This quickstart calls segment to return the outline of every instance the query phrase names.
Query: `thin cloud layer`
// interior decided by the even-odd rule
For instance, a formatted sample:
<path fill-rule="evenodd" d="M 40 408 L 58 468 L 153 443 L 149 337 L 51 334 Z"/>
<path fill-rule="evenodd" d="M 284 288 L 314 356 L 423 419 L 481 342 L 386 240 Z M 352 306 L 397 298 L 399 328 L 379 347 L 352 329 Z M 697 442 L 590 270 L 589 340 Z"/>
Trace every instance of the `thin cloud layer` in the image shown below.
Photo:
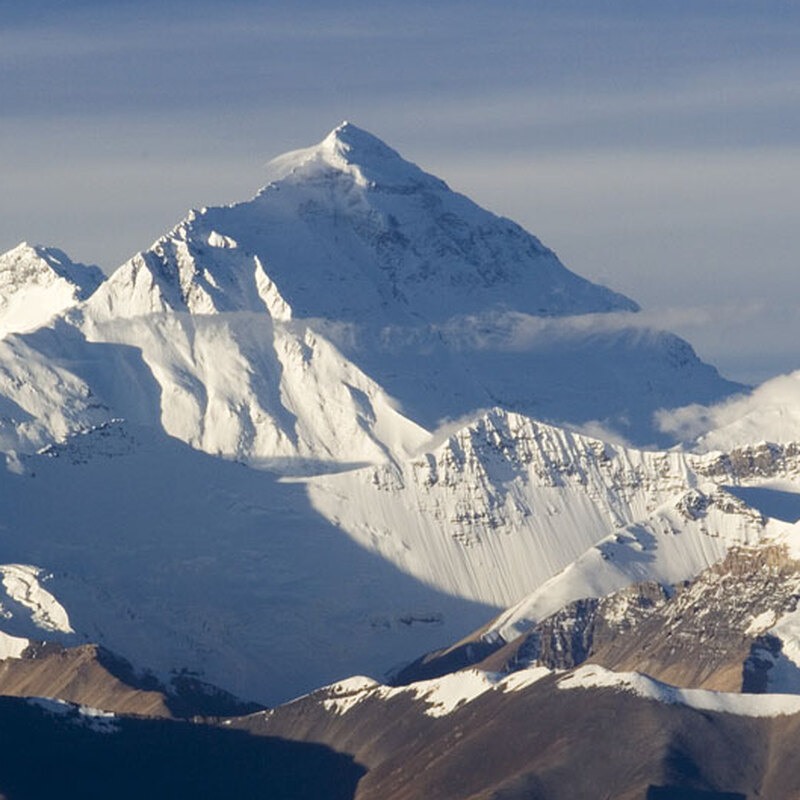
<path fill-rule="evenodd" d="M 663 410 L 656 414 L 657 423 L 662 431 L 676 436 L 686 442 L 696 441 L 702 451 L 724 450 L 761 441 L 784 443 L 796 441 L 800 427 L 800 370 L 790 374 L 776 377 L 766 382 L 748 394 L 742 395 L 715 406 L 693 405 L 673 410 Z"/>

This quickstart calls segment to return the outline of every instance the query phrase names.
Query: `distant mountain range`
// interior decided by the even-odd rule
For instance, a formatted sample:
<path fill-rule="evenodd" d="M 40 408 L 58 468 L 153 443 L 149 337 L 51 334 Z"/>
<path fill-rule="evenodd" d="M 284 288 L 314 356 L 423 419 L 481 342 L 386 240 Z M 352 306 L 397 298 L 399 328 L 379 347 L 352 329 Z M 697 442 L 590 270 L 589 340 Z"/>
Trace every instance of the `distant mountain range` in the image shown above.
<path fill-rule="evenodd" d="M 592 785 L 614 797 L 731 796 L 789 797 L 789 753 L 741 772 L 723 762 L 726 745 L 742 753 L 800 721 L 800 627 L 795 606 L 800 595 L 800 439 L 794 375 L 754 390 L 725 380 L 679 337 L 641 325 L 635 301 L 572 274 L 534 235 L 470 202 L 363 130 L 344 122 L 317 145 L 271 161 L 267 186 L 248 202 L 196 211 L 108 277 L 52 248 L 23 244 L 0 257 L 0 444 L 7 466 L 0 474 L 0 694 L 44 696 L 117 714 L 229 716 L 224 726 L 340 751 L 329 763 L 344 775 L 352 757 L 364 770 L 357 797 L 594 797 Z M 591 755 L 593 736 L 577 727 L 596 704 L 598 721 L 618 712 L 628 739 L 661 731 L 651 757 Z M 6 706 L 16 720 L 53 712 L 53 707 Z M 491 753 L 491 768 L 470 774 L 475 747 Z M 521 727 L 540 707 L 560 722 Z M 580 759 L 591 777 L 570 783 L 570 759 Z M 705 712 L 715 755 L 702 765 Z M 242 713 L 312 693 L 273 712 Z M 500 747 L 500 729 L 529 748 Z"/>

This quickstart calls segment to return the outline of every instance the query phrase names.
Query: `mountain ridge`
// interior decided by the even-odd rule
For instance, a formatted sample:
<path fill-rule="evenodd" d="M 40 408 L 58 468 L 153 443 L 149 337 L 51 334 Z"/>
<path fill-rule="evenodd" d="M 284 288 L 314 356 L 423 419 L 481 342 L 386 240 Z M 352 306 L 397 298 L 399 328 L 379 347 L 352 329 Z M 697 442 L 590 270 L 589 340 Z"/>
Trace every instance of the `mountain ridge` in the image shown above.
<path fill-rule="evenodd" d="M 23 242 L 0 256 L 0 338 L 6 334 L 32 330 L 44 324 L 55 315 L 63 312 L 90 296 L 102 282 L 103 276 L 99 268 L 74 262 L 60 249 Z"/>

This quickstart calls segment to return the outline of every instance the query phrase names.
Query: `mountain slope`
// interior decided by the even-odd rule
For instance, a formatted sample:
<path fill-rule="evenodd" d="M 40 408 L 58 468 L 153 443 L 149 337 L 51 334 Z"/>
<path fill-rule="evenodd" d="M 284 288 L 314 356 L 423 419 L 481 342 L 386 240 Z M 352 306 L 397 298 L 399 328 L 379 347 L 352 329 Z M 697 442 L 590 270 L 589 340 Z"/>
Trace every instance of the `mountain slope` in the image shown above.
<path fill-rule="evenodd" d="M 517 602 L 536 585 L 538 594 L 528 600 L 533 618 L 540 618 L 534 608 L 547 615 L 573 599 L 601 595 L 649 577 L 671 583 L 688 578 L 722 557 L 733 544 L 752 543 L 783 530 L 782 522 L 768 520 L 719 486 L 755 483 L 771 478 L 798 479 L 798 455 L 795 447 L 696 456 L 678 451 L 641 451 L 615 445 L 497 409 L 452 434 L 441 446 L 411 459 L 313 479 L 308 484 L 314 505 L 325 517 L 334 519 L 357 541 L 411 574 L 461 595 L 501 606 Z"/>
<path fill-rule="evenodd" d="M 61 319 L 28 335 L 10 335 L 0 342 L 0 431 L 4 449 L 30 453 L 65 436 L 121 417 L 138 425 L 155 426 L 207 452 L 299 474 L 380 461 L 414 452 L 429 434 L 400 413 L 389 396 L 324 337 L 302 323 L 274 323 L 268 316 L 238 313 L 219 316 L 180 314 L 155 315 L 84 326 L 84 332 Z"/>
<path fill-rule="evenodd" d="M 0 661 L 0 696 L 52 698 L 109 712 L 162 718 L 241 714 L 250 713 L 261 708 L 256 704 L 243 702 L 223 691 L 208 685 L 189 674 L 175 674 L 168 685 L 161 683 L 151 674 L 138 672 L 131 664 L 102 647 L 88 645 L 66 648 L 56 644 L 41 644 L 31 643 L 17 656 Z"/>
<path fill-rule="evenodd" d="M 694 579 L 672 587 L 652 581 L 632 585 L 599 598 L 583 598 L 570 602 L 507 643 L 491 634 L 492 626 L 486 626 L 454 647 L 429 655 L 406 668 L 398 678 L 403 682 L 439 675 L 467 666 L 506 673 L 538 664 L 553 669 L 570 669 L 586 662 L 621 671 L 635 671 L 684 688 L 735 692 L 762 693 L 766 691 L 796 693 L 798 686 L 796 611 L 800 575 L 797 558 L 791 555 L 785 543 L 768 542 L 755 547 L 734 547 L 723 560 L 704 570 Z"/>
<path fill-rule="evenodd" d="M 432 453 L 406 461 L 287 482 L 271 474 L 208 456 L 149 429 L 118 422 L 101 426 L 30 456 L 18 456 L 13 471 L 0 472 L 0 495 L 6 498 L 4 524 L 10 535 L 0 542 L 0 570 L 28 581 L 0 599 L 7 613 L 1 629 L 14 638 L 100 643 L 167 682 L 172 671 L 190 670 L 240 697 L 274 703 L 352 673 L 382 675 L 485 624 L 503 608 L 534 591 L 491 629 L 508 640 L 573 600 L 606 594 L 646 579 L 670 583 L 691 579 L 739 545 L 774 540 L 792 526 L 764 516 L 716 484 L 760 482 L 797 473 L 797 450 L 780 451 L 769 464 L 754 454 L 700 456 L 632 451 L 499 411 L 460 431 Z"/>
<path fill-rule="evenodd" d="M 326 747 L 291 742 L 273 737 L 257 737 L 222 727 L 175 720 L 138 718 L 106 713 L 89 707 L 38 699 L 0 698 L 0 792 L 5 797 L 31 800 L 80 797 L 89 800 L 101 800 L 105 798 L 171 800 L 204 797 L 265 797 L 298 800 L 350 800 L 364 771 L 358 764 Z"/>
<path fill-rule="evenodd" d="M 0 442 L 8 469 L 0 474 L 4 536 L 0 541 L 0 568 L 4 576 L 3 648 L 18 655 L 21 641 L 53 638 L 66 645 L 97 643 L 168 680 L 172 670 L 203 671 L 206 679 L 244 697 L 273 702 L 357 671 L 382 676 L 423 653 L 466 634 L 534 591 L 548 613 L 574 598 L 611 592 L 644 578 L 669 582 L 692 578 L 737 545 L 761 541 L 779 527 L 721 489 L 731 470 L 716 473 L 685 455 L 620 447 L 524 416 L 513 409 L 526 408 L 575 423 L 618 423 L 650 442 L 653 411 L 666 403 L 715 399 L 733 390 L 679 338 L 637 327 L 634 302 L 570 273 L 550 250 L 514 224 L 479 208 L 363 131 L 345 123 L 314 148 L 277 159 L 270 184 L 249 202 L 194 212 L 154 245 L 127 262 L 85 299 L 30 332 L 9 334 L 0 341 Z M 430 423 L 468 411 L 473 419 L 437 447 L 429 438 Z M 475 409 L 500 404 L 486 415 Z"/>
<path fill-rule="evenodd" d="M 798 790 L 797 753 L 792 744 L 800 726 L 799 698 L 775 695 L 753 697 L 704 691 L 681 691 L 636 674 L 611 672 L 590 666 L 560 674 L 539 668 L 502 676 L 471 671 L 397 689 L 356 679 L 326 688 L 269 712 L 231 722 L 231 727 L 308 743 L 326 744 L 352 756 L 368 770 L 355 791 L 356 800 L 410 800 L 421 797 L 445 800 L 452 798 L 540 800 L 610 797 L 628 800 L 675 798 L 686 800 L 736 800 L 760 796 L 789 800 Z"/>
<path fill-rule="evenodd" d="M 151 247 L 120 267 L 87 303 L 78 322 L 92 341 L 106 341 L 108 322 L 156 314 L 224 315 L 241 311 L 270 317 L 276 326 L 299 320 L 333 345 L 395 398 L 414 421 L 429 429 L 441 421 L 495 405 L 559 422 L 606 422 L 641 443 L 666 439 L 653 424 L 652 415 L 658 408 L 716 401 L 743 387 L 725 381 L 676 336 L 642 329 L 635 316 L 636 303 L 567 270 L 552 252 L 516 224 L 484 210 L 406 160 L 372 135 L 346 122 L 316 146 L 280 157 L 267 168 L 271 182 L 251 201 L 195 211 Z"/>
<path fill-rule="evenodd" d="M 10 332 L 21 332 L 37 328 L 53 316 L 87 298 L 104 279 L 99 268 L 72 262 L 66 254 L 56 249 L 30 245 L 24 242 L 0 256 L 0 338 Z"/>
<path fill-rule="evenodd" d="M 273 474 L 207 455 L 150 429 L 117 422 L 77 435 L 34 456 L 19 456 L 15 471 L 0 471 L 5 535 L 0 542 L 0 574 L 24 577 L 1 594 L 3 632 L 21 639 L 57 641 L 70 646 L 92 641 L 122 656 L 139 669 L 150 669 L 165 686 L 184 671 L 248 700 L 275 703 L 355 672 L 382 673 L 446 639 L 460 637 L 500 609 L 456 597 L 420 582 L 358 546 L 310 506 L 303 483 L 279 481 Z"/>

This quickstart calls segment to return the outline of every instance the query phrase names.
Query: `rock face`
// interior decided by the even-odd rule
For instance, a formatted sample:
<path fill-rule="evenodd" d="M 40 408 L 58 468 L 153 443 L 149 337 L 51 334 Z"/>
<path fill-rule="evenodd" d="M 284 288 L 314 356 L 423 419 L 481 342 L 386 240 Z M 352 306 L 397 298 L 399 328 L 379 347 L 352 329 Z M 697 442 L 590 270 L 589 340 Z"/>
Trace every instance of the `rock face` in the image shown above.
<path fill-rule="evenodd" d="M 530 633 L 511 643 L 507 651 L 513 653 L 512 660 L 508 662 L 506 648 L 502 648 L 490 659 L 490 663 L 512 670 L 523 665 L 539 663 L 552 669 L 572 669 L 588 660 L 605 665 L 604 661 L 597 657 L 597 651 L 602 649 L 604 644 L 628 637 L 647 619 L 651 617 L 661 605 L 668 601 L 669 594 L 660 584 L 652 582 L 632 586 L 602 598 L 591 598 L 575 601 L 541 622 Z"/>
<path fill-rule="evenodd" d="M 589 660 L 616 669 L 636 669 L 682 686 L 716 688 L 731 691 L 797 691 L 797 631 L 794 612 L 799 592 L 795 516 L 772 520 L 740 498 L 751 498 L 769 508 L 796 496 L 770 486 L 789 487 L 798 481 L 797 445 L 760 444 L 701 456 L 677 452 L 636 454 L 579 438 L 556 459 L 549 461 L 542 454 L 560 452 L 553 439 L 532 458 L 528 438 L 523 436 L 525 455 L 512 457 L 516 478 L 551 486 L 550 502 L 557 486 L 577 486 L 592 497 L 630 503 L 643 515 L 593 546 L 499 618 L 454 645 L 417 659 L 394 676 L 401 683 L 432 677 L 475 664 L 499 672 L 536 662 L 554 668 L 568 668 Z M 481 444 L 464 459 L 464 471 L 485 473 L 495 447 Z M 618 505 L 605 511 L 634 519 L 630 506 Z M 449 485 L 459 488 L 473 481 L 449 477 Z M 728 540 L 727 556 L 715 549 Z M 695 542 L 687 534 L 694 530 L 702 536 Z M 687 574 L 676 580 L 678 563 Z M 496 487 L 504 485 L 494 477 L 486 482 Z M 685 569 L 694 557 L 698 567 Z M 643 582 L 636 575 L 658 579 Z"/>
<path fill-rule="evenodd" d="M 784 643 L 779 632 L 792 630 L 800 593 L 800 561 L 790 556 L 786 545 L 765 544 L 755 547 L 733 547 L 724 559 L 703 571 L 694 579 L 670 588 L 656 582 L 637 583 L 603 597 L 585 598 L 571 602 L 508 643 L 493 633 L 490 624 L 453 647 L 425 656 L 398 673 L 395 680 L 401 684 L 443 675 L 470 666 L 507 674 L 536 664 L 561 671 L 589 662 L 619 671 L 638 671 L 676 686 L 730 692 L 797 691 L 796 665 L 782 650 L 796 648 L 794 637 Z"/>
<path fill-rule="evenodd" d="M 751 650 L 757 647 L 765 626 L 795 610 L 800 592 L 800 562 L 787 556 L 786 547 L 736 548 L 720 563 L 711 567 L 687 586 L 681 588 L 628 635 L 598 640 L 591 660 L 619 670 L 635 669 L 679 686 L 708 688 L 723 691 L 765 691 L 770 683 L 765 679 L 759 681 L 753 673 Z M 772 690 L 787 689 L 773 685 Z"/>
<path fill-rule="evenodd" d="M 795 612 L 800 594 L 800 562 L 788 556 L 786 546 L 765 546 L 756 548 L 733 548 L 723 561 L 710 567 L 694 580 L 669 590 L 655 583 L 637 584 L 606 597 L 575 601 L 535 626 L 528 634 L 497 650 L 481 663 L 481 667 L 496 670 L 514 670 L 534 663 L 557 669 L 568 669 L 589 661 L 617 671 L 639 671 L 676 686 L 734 692 L 792 691 L 795 686 L 781 685 L 776 673 L 770 679 L 783 647 L 779 637 L 763 635 L 778 620 Z"/>

